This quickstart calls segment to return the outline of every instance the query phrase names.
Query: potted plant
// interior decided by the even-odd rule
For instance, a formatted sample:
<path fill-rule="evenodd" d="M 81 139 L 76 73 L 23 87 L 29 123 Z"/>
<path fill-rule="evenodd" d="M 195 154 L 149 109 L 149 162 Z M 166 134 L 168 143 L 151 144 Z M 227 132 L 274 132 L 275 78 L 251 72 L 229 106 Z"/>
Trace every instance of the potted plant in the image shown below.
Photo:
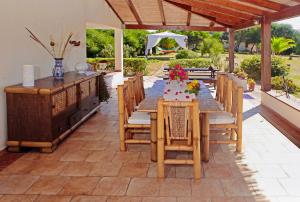
<path fill-rule="evenodd" d="M 248 83 L 248 87 L 249 91 L 254 91 L 256 82 L 253 80 L 255 79 L 249 78 L 247 82 Z"/>

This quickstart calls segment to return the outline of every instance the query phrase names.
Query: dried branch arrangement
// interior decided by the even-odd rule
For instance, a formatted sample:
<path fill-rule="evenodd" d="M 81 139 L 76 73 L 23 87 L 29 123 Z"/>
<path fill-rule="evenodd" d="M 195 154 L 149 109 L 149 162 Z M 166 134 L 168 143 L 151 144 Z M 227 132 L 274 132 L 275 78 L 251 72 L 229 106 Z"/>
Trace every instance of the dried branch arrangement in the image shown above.
<path fill-rule="evenodd" d="M 61 37 L 61 42 L 57 44 L 52 36 L 50 36 L 50 44 L 49 42 L 50 48 L 45 45 L 31 30 L 25 27 L 25 28 L 30 34 L 30 38 L 32 39 L 39 44 L 54 58 L 64 58 L 65 53 L 67 49 L 68 45 L 75 46 L 80 46 L 80 41 L 77 41 L 71 40 L 73 35 L 73 33 L 71 33 L 68 35 L 66 41 L 65 38 L 67 37 Z"/>

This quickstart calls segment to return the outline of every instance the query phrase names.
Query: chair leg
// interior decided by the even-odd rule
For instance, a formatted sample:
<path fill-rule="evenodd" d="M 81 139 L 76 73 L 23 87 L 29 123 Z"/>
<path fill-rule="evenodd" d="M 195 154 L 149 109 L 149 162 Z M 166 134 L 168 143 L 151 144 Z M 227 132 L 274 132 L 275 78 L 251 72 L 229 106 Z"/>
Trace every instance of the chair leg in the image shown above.
<path fill-rule="evenodd" d="M 194 177 L 196 181 L 200 181 L 201 175 L 201 160 L 200 141 L 194 141 L 193 144 L 194 144 L 193 153 L 194 173 Z"/>
<path fill-rule="evenodd" d="M 231 129 L 230 138 L 232 140 L 236 140 L 236 134 L 234 129 Z"/>
<path fill-rule="evenodd" d="M 164 141 L 162 139 L 158 139 L 157 146 L 157 177 L 160 178 L 164 178 L 165 176 L 164 160 L 165 156 L 164 147 Z"/>
<path fill-rule="evenodd" d="M 242 128 L 240 127 L 238 127 L 237 132 L 237 140 L 236 147 L 236 151 L 240 153 L 242 150 Z"/>
<path fill-rule="evenodd" d="M 126 135 L 127 131 L 126 132 L 124 128 L 123 128 L 121 129 L 120 130 L 120 151 L 126 151 L 126 149 L 125 138 L 127 134 Z"/>

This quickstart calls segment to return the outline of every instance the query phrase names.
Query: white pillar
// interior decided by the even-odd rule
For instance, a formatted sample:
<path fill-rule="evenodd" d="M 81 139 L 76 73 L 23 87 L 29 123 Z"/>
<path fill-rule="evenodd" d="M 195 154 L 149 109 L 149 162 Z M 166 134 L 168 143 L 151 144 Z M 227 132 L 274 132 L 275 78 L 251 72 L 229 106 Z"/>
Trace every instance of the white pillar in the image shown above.
<path fill-rule="evenodd" d="M 123 72 L 123 30 L 121 29 L 115 29 L 114 35 L 115 45 L 115 70 L 118 71 Z"/>

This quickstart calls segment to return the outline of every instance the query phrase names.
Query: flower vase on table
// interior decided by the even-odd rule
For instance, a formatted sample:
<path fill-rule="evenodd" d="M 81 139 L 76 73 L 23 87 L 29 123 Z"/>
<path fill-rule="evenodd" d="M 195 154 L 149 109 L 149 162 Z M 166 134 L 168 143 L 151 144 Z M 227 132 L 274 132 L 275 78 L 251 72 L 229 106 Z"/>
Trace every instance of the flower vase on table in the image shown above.
<path fill-rule="evenodd" d="M 53 70 L 53 77 L 56 79 L 63 79 L 64 77 L 63 59 L 64 58 L 54 58 L 55 62 Z"/>

